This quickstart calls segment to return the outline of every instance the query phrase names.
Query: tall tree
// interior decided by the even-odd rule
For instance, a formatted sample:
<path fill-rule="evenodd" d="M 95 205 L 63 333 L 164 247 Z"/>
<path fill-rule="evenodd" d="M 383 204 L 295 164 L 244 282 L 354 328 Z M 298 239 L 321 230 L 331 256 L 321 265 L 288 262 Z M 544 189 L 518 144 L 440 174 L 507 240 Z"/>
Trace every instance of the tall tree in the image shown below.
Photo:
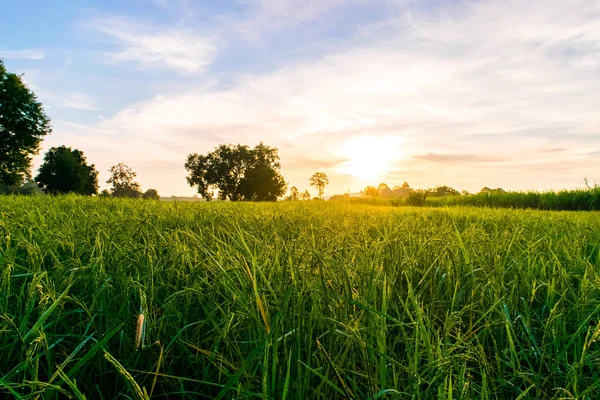
<path fill-rule="evenodd" d="M 250 161 L 246 167 L 243 178 L 240 185 L 240 191 L 244 200 L 259 201 L 276 201 L 278 197 L 282 196 L 287 189 L 287 185 L 284 179 L 279 172 L 281 166 L 279 162 L 279 157 L 276 149 L 265 145 L 262 142 L 250 151 Z"/>
<path fill-rule="evenodd" d="M 72 192 L 84 195 L 98 194 L 98 173 L 93 165 L 88 165 L 84 154 L 79 150 L 64 146 L 59 147 L 53 147 L 45 154 L 43 162 L 35 179 L 36 183 L 48 193 L 67 193 Z"/>
<path fill-rule="evenodd" d="M 50 121 L 44 112 L 41 103 L 37 101 L 35 94 L 27 88 L 20 76 L 7 72 L 2 60 L 0 60 L 0 184 L 11 185 L 21 184 L 29 173 L 32 156 L 38 153 L 40 143 L 43 137 L 51 132 Z"/>
<path fill-rule="evenodd" d="M 380 183 L 380 184 L 377 189 L 380 197 L 391 197 L 392 195 L 392 191 L 386 183 Z"/>
<path fill-rule="evenodd" d="M 129 167 L 122 162 L 110 168 L 110 177 L 106 182 L 112 184 L 111 193 L 113 197 L 139 198 L 142 195 L 139 184 L 134 180 L 137 174 Z"/>
<path fill-rule="evenodd" d="M 328 178 L 326 174 L 321 172 L 315 172 L 310 179 L 310 185 L 316 187 L 318 191 L 319 198 L 322 198 L 323 196 L 325 186 L 329 184 L 329 182 Z"/>
<path fill-rule="evenodd" d="M 294 186 L 293 185 L 290 189 L 290 193 L 288 197 L 289 200 L 295 201 L 299 200 L 300 196 L 299 190 Z"/>
<path fill-rule="evenodd" d="M 286 184 L 280 173 L 280 167 L 278 149 L 261 143 L 254 148 L 243 145 L 221 144 L 205 155 L 200 155 L 196 153 L 190 154 L 186 160 L 185 167 L 189 174 L 186 178 L 189 185 L 197 188 L 197 192 L 208 201 L 212 198 L 214 190 L 218 190 L 218 197 L 223 200 L 238 201 L 274 201 L 286 192 Z"/>

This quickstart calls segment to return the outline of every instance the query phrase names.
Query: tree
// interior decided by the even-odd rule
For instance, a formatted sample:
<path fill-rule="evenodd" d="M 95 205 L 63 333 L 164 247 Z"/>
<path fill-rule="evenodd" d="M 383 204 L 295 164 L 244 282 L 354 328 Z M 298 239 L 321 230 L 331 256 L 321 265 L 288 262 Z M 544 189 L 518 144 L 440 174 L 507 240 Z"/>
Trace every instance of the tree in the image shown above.
<path fill-rule="evenodd" d="M 27 177 L 22 185 L 18 186 L 17 185 L 11 186 L 0 186 L 0 194 L 8 194 L 29 195 L 40 195 L 45 194 L 38 186 L 34 181 Z"/>
<path fill-rule="evenodd" d="M 45 154 L 43 162 L 35 179 L 35 182 L 48 193 L 68 193 L 72 192 L 84 195 L 90 195 L 97 194 L 98 190 L 98 173 L 93 164 L 89 166 L 83 153 L 77 149 L 73 150 L 69 147 L 63 146 L 58 147 L 53 147 Z"/>
<path fill-rule="evenodd" d="M 484 187 L 480 190 L 479 194 L 489 194 L 487 195 L 495 194 L 499 194 L 506 193 L 506 191 L 502 188 L 492 188 Z"/>
<path fill-rule="evenodd" d="M 428 190 L 416 189 L 418 190 L 413 190 L 409 195 L 406 200 L 406 203 L 411 206 L 421 206 L 425 205 L 426 199 L 428 194 Z"/>
<path fill-rule="evenodd" d="M 378 189 L 373 186 L 366 186 L 361 192 L 362 195 L 366 197 L 368 197 L 375 198 L 379 196 L 379 192 Z"/>
<path fill-rule="evenodd" d="M 313 175 L 310 179 L 310 185 L 316 187 L 318 191 L 318 195 L 321 199 L 323 196 L 325 186 L 329 184 L 329 182 L 328 178 L 326 174 L 321 172 L 317 172 L 313 174 Z"/>
<path fill-rule="evenodd" d="M 279 170 L 281 167 L 277 149 L 264 145 L 262 142 L 250 151 L 250 160 L 240 184 L 240 189 L 243 199 L 247 201 L 275 201 L 287 191 L 287 185 Z"/>
<path fill-rule="evenodd" d="M 294 186 L 293 185 L 290 189 L 290 194 L 287 199 L 293 201 L 295 201 L 299 200 L 300 196 L 299 190 Z"/>
<path fill-rule="evenodd" d="M 301 196 L 301 200 L 308 201 L 306 200 L 311 200 L 311 196 L 308 190 L 306 190 Z"/>
<path fill-rule="evenodd" d="M 392 190 L 392 197 L 408 197 L 412 191 L 412 190 L 407 182 L 403 182 L 402 186 L 394 186 Z"/>
<path fill-rule="evenodd" d="M 122 162 L 113 166 L 109 171 L 111 175 L 109 179 L 105 182 L 112 184 L 111 195 L 115 197 L 138 198 L 141 196 L 140 186 L 137 182 L 133 181 L 137 174 L 129 167 Z"/>
<path fill-rule="evenodd" d="M 392 195 L 392 191 L 386 183 L 380 183 L 380 184 L 377 189 L 380 197 L 391 197 Z"/>
<path fill-rule="evenodd" d="M 460 192 L 455 189 L 452 188 L 444 185 L 445 186 L 437 186 L 436 188 L 430 189 L 429 190 L 429 194 L 433 197 L 455 196 L 459 196 Z"/>
<path fill-rule="evenodd" d="M 0 62 L 0 184 L 12 186 L 22 183 L 27 176 L 31 166 L 31 157 L 38 153 L 41 139 L 51 132 L 50 121 L 44 112 L 34 93 L 29 90 L 18 75 L 7 72 L 1 59 Z"/>
<path fill-rule="evenodd" d="M 160 200 L 160 197 L 156 189 L 148 189 L 147 191 L 143 193 L 142 197 L 143 199 L 152 200 Z"/>
<path fill-rule="evenodd" d="M 185 167 L 189 174 L 186 179 L 190 186 L 196 186 L 198 194 L 207 200 L 212 199 L 214 190 L 218 190 L 218 196 L 220 200 L 241 201 L 275 201 L 286 192 L 286 184 L 280 173 L 278 148 L 266 146 L 262 142 L 252 149 L 245 145 L 231 145 L 221 144 L 212 151 L 203 156 L 192 152 L 187 158 Z"/>

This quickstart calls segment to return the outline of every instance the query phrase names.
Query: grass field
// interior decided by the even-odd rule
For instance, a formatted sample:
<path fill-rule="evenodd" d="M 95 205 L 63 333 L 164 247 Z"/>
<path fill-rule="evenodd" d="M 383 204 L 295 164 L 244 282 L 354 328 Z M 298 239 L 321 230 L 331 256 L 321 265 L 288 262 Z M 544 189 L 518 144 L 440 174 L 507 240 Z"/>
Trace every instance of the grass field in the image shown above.
<path fill-rule="evenodd" d="M 142 398 L 385 399 L 418 399 L 597 398 L 600 388 L 600 214 L 588 212 L 553 212 L 480 208 L 409 208 L 323 202 L 283 202 L 271 204 L 171 203 L 90 198 L 37 196 L 39 197 L 0 197 L 0 394 L 26 399 L 85 398 L 91 399 Z M 137 323 L 141 311 L 145 323 L 140 348 L 136 350 Z"/>

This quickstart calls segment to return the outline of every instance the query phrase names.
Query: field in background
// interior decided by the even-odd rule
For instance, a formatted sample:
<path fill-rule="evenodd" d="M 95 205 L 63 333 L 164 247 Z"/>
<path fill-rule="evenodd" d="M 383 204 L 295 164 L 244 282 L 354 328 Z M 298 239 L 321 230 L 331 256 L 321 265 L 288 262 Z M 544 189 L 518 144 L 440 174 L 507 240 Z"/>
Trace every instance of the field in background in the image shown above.
<path fill-rule="evenodd" d="M 93 198 L 37 196 L 39 197 L 0 197 L 0 393 L 20 397 L 111 399 L 124 392 L 131 398 L 153 397 L 303 399 L 595 398 L 600 390 L 600 214 L 469 208 L 377 207 L 339 202 L 282 202 L 271 204 L 151 202 Z M 146 321 L 144 348 L 135 349 L 136 323 L 141 309 Z"/>
<path fill-rule="evenodd" d="M 452 196 L 434 197 L 430 195 L 425 196 L 423 190 L 418 190 L 408 197 L 392 198 L 379 197 L 375 198 L 364 197 L 334 196 L 331 201 L 355 204 L 397 206 L 426 206 L 431 207 L 464 206 L 500 208 L 527 209 L 562 211 L 600 211 L 600 187 L 596 185 L 593 187 L 582 189 L 541 192 L 503 192 L 493 191 L 485 193 Z"/>

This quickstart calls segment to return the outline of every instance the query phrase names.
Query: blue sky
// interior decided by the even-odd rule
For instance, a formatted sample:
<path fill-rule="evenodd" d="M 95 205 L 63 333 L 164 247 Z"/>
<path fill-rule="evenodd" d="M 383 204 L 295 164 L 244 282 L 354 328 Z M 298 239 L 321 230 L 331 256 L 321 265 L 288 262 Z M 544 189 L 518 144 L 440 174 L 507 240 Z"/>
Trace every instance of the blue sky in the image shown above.
<path fill-rule="evenodd" d="M 596 0 L 471 1 L 411 0 L 240 0 L 236 1 L 134 0 L 124 1 L 63 1 L 7 2 L 0 17 L 0 54 L 10 72 L 21 73 L 45 106 L 54 128 L 41 149 L 64 144 L 83 150 L 89 161 L 97 165 L 102 183 L 111 165 L 124 161 L 136 171 L 143 188 L 156 188 L 161 195 L 191 195 L 194 191 L 186 185 L 183 165 L 189 152 L 207 152 L 220 143 L 256 144 L 261 140 L 280 149 L 284 178 L 301 190 L 308 188 L 308 179 L 315 170 L 328 173 L 331 183 L 325 194 L 358 191 L 366 185 L 385 182 L 392 186 L 407 181 L 414 187 L 430 187 L 444 184 L 474 192 L 485 186 L 513 189 L 556 189 L 582 186 L 584 178 L 600 180 L 600 2 Z"/>

